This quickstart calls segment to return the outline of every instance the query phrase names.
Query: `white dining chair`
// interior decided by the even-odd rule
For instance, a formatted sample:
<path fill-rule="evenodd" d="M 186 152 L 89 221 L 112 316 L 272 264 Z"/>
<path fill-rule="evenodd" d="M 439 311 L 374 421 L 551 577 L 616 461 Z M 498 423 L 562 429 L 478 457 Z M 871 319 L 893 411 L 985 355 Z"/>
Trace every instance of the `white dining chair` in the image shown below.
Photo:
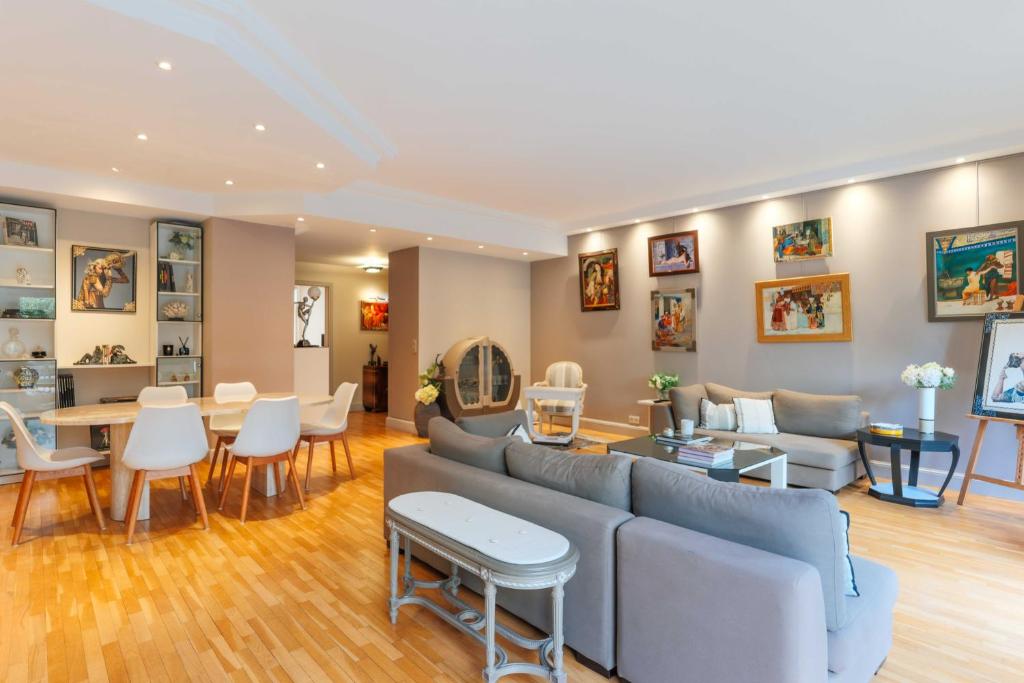
<path fill-rule="evenodd" d="M 221 448 L 225 448 L 235 440 L 243 422 L 243 416 L 239 414 L 230 415 L 214 415 L 209 418 L 210 431 L 217 437 L 207 478 L 207 484 L 211 482 L 218 460 L 221 456 Z M 258 394 L 253 382 L 247 382 L 219 383 L 215 386 L 213 397 L 216 403 L 251 402 Z M 225 477 L 228 461 L 227 452 L 222 456 L 218 493 L 224 487 Z"/>
<path fill-rule="evenodd" d="M 142 407 L 165 405 L 180 405 L 186 403 L 188 399 L 188 394 L 184 387 L 179 385 L 172 386 L 146 386 L 138 394 L 137 401 Z M 183 501 L 188 499 L 186 478 L 183 476 L 178 478 L 179 488 Z"/>
<path fill-rule="evenodd" d="M 348 425 L 348 414 L 358 384 L 345 382 L 339 385 L 324 415 L 316 422 L 301 425 L 300 441 L 308 442 L 308 454 L 305 481 L 305 490 L 309 491 L 315 443 L 329 443 L 333 473 L 337 472 L 335 453 L 335 442 L 341 439 L 345 451 L 351 478 L 356 478 L 346 433 Z"/>
<path fill-rule="evenodd" d="M 132 544 L 138 511 L 145 482 L 173 477 L 188 477 L 191 487 L 194 507 L 205 529 L 209 528 L 208 517 L 195 464 L 205 458 L 208 450 L 208 442 L 199 407 L 194 404 L 144 406 L 139 411 L 124 450 L 123 465 L 135 471 L 127 507 L 127 543 Z"/>
<path fill-rule="evenodd" d="M 228 467 L 225 482 L 217 510 L 222 510 L 228 495 L 237 463 L 241 461 L 247 466 L 243 486 L 240 519 L 245 524 L 254 466 L 270 465 L 273 471 L 277 492 L 283 493 L 278 462 L 288 462 L 289 466 L 287 477 L 292 481 L 301 509 L 306 509 L 301 488 L 298 481 L 294 458 L 298 448 L 300 431 L 299 402 L 296 396 L 256 400 L 246 413 L 237 436 L 227 448 Z"/>
<path fill-rule="evenodd" d="M 89 447 L 76 447 L 61 449 L 50 449 L 40 446 L 30 434 L 18 410 L 6 402 L 0 402 L 0 409 L 7 415 L 15 435 L 17 461 L 24 474 L 12 522 L 13 531 L 12 545 L 17 545 L 20 540 L 28 506 L 35 482 L 77 476 L 82 476 L 89 504 L 102 531 L 106 528 L 95 487 L 91 465 L 104 459 L 102 455 Z"/>

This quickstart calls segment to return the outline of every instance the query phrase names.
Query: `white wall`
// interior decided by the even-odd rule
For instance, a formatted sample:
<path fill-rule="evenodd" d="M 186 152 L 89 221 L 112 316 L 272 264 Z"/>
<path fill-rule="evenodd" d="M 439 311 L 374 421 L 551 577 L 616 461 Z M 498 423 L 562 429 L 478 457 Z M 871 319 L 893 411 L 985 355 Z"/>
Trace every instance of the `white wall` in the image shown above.
<path fill-rule="evenodd" d="M 521 375 L 524 385 L 531 378 L 530 311 L 530 265 L 525 262 L 432 249 L 420 248 L 419 253 L 419 312 L 418 357 L 421 370 L 432 362 L 436 354 L 443 354 L 456 342 L 467 337 L 487 336 L 501 344 L 511 355 L 514 372 Z"/>

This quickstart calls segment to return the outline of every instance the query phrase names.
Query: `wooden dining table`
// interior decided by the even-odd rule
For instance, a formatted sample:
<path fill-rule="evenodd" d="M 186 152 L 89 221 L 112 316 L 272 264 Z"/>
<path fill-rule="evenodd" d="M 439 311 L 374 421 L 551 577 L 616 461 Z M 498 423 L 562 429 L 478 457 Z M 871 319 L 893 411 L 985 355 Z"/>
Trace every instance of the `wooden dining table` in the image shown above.
<path fill-rule="evenodd" d="M 39 418 L 42 423 L 58 426 L 83 426 L 110 425 L 110 458 L 111 484 L 110 518 L 120 521 L 124 521 L 130 488 L 134 472 L 123 464 L 124 451 L 134 422 L 141 408 L 138 402 L 83 405 L 45 411 Z M 188 399 L 190 403 L 197 405 L 203 417 L 243 414 L 251 407 L 253 401 L 219 403 L 212 397 Z M 274 481 L 268 466 L 263 466 L 264 476 L 256 476 L 252 487 L 269 496 L 277 494 Z M 309 395 L 301 394 L 297 397 L 302 408 L 328 404 L 333 398 L 328 395 Z M 150 518 L 148 481 L 144 487 L 137 519 L 142 520 Z M 253 400 L 264 398 L 281 398 L 296 395 L 291 393 L 259 393 Z"/>

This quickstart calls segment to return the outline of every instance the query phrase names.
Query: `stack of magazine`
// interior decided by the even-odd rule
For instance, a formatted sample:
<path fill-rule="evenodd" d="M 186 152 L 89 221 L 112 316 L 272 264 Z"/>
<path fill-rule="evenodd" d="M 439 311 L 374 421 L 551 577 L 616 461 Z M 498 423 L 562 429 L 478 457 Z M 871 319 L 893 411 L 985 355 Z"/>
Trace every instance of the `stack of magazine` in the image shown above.
<path fill-rule="evenodd" d="M 718 467 L 731 462 L 735 451 L 734 447 L 707 442 L 680 446 L 678 450 L 677 461 L 681 463 L 703 467 Z"/>

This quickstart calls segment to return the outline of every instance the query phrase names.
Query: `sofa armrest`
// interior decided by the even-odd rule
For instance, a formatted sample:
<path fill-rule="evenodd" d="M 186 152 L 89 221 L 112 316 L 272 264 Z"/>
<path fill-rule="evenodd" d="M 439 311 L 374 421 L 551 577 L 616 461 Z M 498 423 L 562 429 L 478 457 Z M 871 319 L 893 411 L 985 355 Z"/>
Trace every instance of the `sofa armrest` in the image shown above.
<path fill-rule="evenodd" d="M 651 434 L 659 434 L 665 429 L 670 427 L 675 429 L 675 420 L 672 407 L 670 402 L 653 405 L 650 409 L 650 424 L 649 426 Z"/>
<path fill-rule="evenodd" d="M 688 681 L 757 681 L 761 683 L 822 683 L 827 677 L 827 636 L 820 576 L 809 564 L 641 516 L 619 527 L 617 538 L 618 673 L 633 683 L 679 680 L 679 673 L 685 670 Z"/>

